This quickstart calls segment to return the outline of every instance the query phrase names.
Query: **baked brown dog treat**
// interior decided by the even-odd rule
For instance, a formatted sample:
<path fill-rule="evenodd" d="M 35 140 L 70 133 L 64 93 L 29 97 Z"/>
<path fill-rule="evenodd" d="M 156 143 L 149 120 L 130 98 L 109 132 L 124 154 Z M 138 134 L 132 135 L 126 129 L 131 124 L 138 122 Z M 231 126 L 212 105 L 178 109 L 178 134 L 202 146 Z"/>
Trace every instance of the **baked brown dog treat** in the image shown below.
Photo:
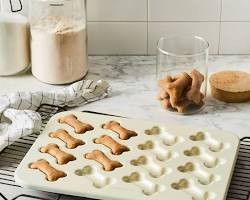
<path fill-rule="evenodd" d="M 99 150 L 95 150 L 90 153 L 85 154 L 85 158 L 90 160 L 94 160 L 102 165 L 104 170 L 107 171 L 113 171 L 115 169 L 123 166 L 120 162 L 111 160 L 101 151 Z"/>
<path fill-rule="evenodd" d="M 48 135 L 53 138 L 57 138 L 61 140 L 65 143 L 67 148 L 72 149 L 73 149 L 81 145 L 84 145 L 85 143 L 85 142 L 79 139 L 77 139 L 71 136 L 66 130 L 60 129 L 55 132 L 52 132 Z"/>
<path fill-rule="evenodd" d="M 186 99 L 183 100 L 177 103 L 177 106 L 176 104 L 175 109 L 178 111 L 176 112 L 183 113 L 184 113 L 188 111 L 188 107 L 194 103 Z"/>
<path fill-rule="evenodd" d="M 166 109 L 172 108 L 170 101 L 170 99 L 169 95 L 164 89 L 160 89 L 160 90 L 157 95 L 157 99 L 160 101 L 163 108 Z"/>
<path fill-rule="evenodd" d="M 189 108 L 191 108 L 192 105 L 194 109 L 195 107 L 200 108 L 204 103 L 203 98 L 204 100 L 204 96 L 201 92 L 201 86 L 204 81 L 204 76 L 198 71 L 194 69 L 190 74 L 183 72 L 179 74 L 174 77 L 168 76 L 163 79 L 159 80 L 158 83 L 160 90 L 157 96 L 157 98 L 160 102 L 163 108 L 167 110 L 170 110 L 175 111 L 181 113 L 187 113 Z"/>
<path fill-rule="evenodd" d="M 171 104 L 169 99 L 167 97 L 166 99 L 160 100 L 161 106 L 165 109 L 173 109 L 172 105 Z"/>
<path fill-rule="evenodd" d="M 43 147 L 40 148 L 40 152 L 45 153 L 47 153 L 51 155 L 56 158 L 58 164 L 64 165 L 62 164 L 67 164 L 68 162 L 76 160 L 76 157 L 61 150 L 60 149 L 58 145 L 56 144 L 48 144 L 47 146 Z"/>
<path fill-rule="evenodd" d="M 167 98 L 169 98 L 169 94 L 163 89 L 160 89 L 160 90 L 157 95 L 157 99 L 159 100 L 163 100 Z"/>
<path fill-rule="evenodd" d="M 175 105 L 174 109 L 172 106 L 169 98 L 164 98 L 166 99 L 160 100 L 160 102 L 161 104 L 164 109 L 168 110 L 170 109 L 174 111 L 174 110 L 180 113 L 184 113 L 187 112 L 189 106 L 193 104 L 194 103 L 186 99 L 184 99 L 180 101 L 177 101 L 179 102 Z"/>
<path fill-rule="evenodd" d="M 170 97 L 170 102 L 173 108 L 174 107 L 177 105 L 178 101 L 182 96 L 184 91 L 188 88 L 189 85 L 191 85 L 192 81 L 191 77 L 185 72 L 183 72 L 179 74 L 175 76 L 177 77 L 172 78 L 168 76 L 164 79 L 158 81 L 158 85 L 166 91 Z"/>
<path fill-rule="evenodd" d="M 202 74 L 198 71 L 194 69 L 194 70 L 191 71 L 190 75 L 192 79 L 192 84 L 190 89 L 188 90 L 187 95 L 186 94 L 188 100 L 193 102 L 198 105 L 203 100 L 204 96 L 200 91 L 201 90 L 201 86 L 204 81 L 204 75 Z"/>
<path fill-rule="evenodd" d="M 30 168 L 33 169 L 38 169 L 46 175 L 46 179 L 51 182 L 56 181 L 60 178 L 67 176 L 67 174 L 62 171 L 56 169 L 50 165 L 48 161 L 44 160 L 39 160 L 35 162 L 30 164 Z"/>
<path fill-rule="evenodd" d="M 111 121 L 107 123 L 102 125 L 102 128 L 106 129 L 111 130 L 116 133 L 119 134 L 119 138 L 123 140 L 127 140 L 138 135 L 135 131 L 132 131 L 125 128 L 120 125 L 121 124 L 115 121 Z"/>
<path fill-rule="evenodd" d="M 157 99 L 160 101 L 162 101 L 167 99 L 170 104 L 170 97 L 168 93 L 168 89 L 167 87 L 170 83 L 174 81 L 174 79 L 170 76 L 166 76 L 166 77 L 160 80 L 158 80 L 158 85 L 160 88 L 160 90 L 157 95 Z M 166 100 L 165 103 L 162 103 L 162 105 L 166 104 Z M 164 105 L 163 107 L 165 107 Z"/>
<path fill-rule="evenodd" d="M 165 90 L 163 91 L 167 91 L 168 89 L 168 85 L 174 81 L 174 79 L 170 76 L 166 76 L 166 77 L 158 81 L 158 85 L 162 88 Z"/>
<path fill-rule="evenodd" d="M 75 115 L 69 115 L 64 117 L 63 117 L 59 119 L 59 123 L 65 123 L 74 128 L 75 132 L 81 134 L 79 133 L 84 133 L 88 131 L 90 131 L 94 129 L 94 127 L 87 123 L 82 123 L 84 122 L 79 121 Z"/>
<path fill-rule="evenodd" d="M 114 140 L 112 137 L 105 135 L 102 136 L 94 140 L 95 143 L 98 144 L 102 144 L 111 149 L 112 154 L 116 155 L 120 155 L 124 152 L 129 151 L 129 148 L 127 146 L 123 145 L 122 145 Z"/>

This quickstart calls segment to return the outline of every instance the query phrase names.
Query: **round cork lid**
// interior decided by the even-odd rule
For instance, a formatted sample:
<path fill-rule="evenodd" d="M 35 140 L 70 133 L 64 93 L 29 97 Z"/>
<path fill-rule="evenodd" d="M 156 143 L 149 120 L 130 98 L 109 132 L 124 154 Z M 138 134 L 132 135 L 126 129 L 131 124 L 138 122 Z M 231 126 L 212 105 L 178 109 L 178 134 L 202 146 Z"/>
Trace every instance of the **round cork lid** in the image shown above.
<path fill-rule="evenodd" d="M 234 93 L 250 91 L 250 74 L 246 73 L 247 72 L 235 71 L 222 71 L 211 75 L 210 80 L 210 82 L 211 86 L 212 86 L 220 90 L 221 90 Z"/>

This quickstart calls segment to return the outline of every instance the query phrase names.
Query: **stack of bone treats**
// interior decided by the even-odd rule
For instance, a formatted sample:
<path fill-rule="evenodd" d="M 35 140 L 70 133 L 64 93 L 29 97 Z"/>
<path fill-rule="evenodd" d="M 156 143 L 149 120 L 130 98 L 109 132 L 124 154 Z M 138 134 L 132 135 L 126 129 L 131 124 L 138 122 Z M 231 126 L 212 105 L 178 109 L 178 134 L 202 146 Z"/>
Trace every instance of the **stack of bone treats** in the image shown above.
<path fill-rule="evenodd" d="M 167 76 L 164 78 L 158 81 L 158 85 L 160 88 L 160 90 L 157 97 L 159 101 L 160 101 L 163 108 L 169 110 L 181 113 L 187 113 L 191 107 L 200 108 L 204 105 L 204 99 L 205 95 L 201 92 L 201 86 L 205 79 L 204 80 L 204 75 L 199 72 L 199 71 L 195 69 L 190 72 L 191 73 L 182 72 L 173 77 L 169 76 Z"/>

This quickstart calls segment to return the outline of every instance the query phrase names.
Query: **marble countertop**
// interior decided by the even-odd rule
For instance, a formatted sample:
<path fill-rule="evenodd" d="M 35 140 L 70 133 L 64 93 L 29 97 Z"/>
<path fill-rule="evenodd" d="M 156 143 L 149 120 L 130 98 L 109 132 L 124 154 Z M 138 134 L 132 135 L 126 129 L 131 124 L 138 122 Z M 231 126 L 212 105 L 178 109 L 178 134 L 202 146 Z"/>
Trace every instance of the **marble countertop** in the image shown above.
<path fill-rule="evenodd" d="M 250 103 L 234 104 L 229 104 L 217 101 L 210 96 L 210 89 L 208 86 L 208 96 L 205 109 L 199 113 L 194 115 L 184 116 L 176 115 L 169 113 L 162 109 L 155 97 L 157 92 L 155 70 L 155 56 L 94 56 L 90 58 L 91 67 L 86 79 L 92 79 L 96 80 L 101 79 L 107 80 L 111 84 L 113 92 L 112 96 L 106 99 L 86 105 L 82 107 L 75 108 L 74 110 L 87 110 L 135 118 L 148 119 L 156 121 L 170 122 L 175 121 L 182 124 L 189 124 L 195 126 L 213 128 L 217 128 L 233 132 L 241 137 L 246 136 L 250 136 L 250 125 L 249 121 L 250 111 Z M 64 86 L 53 86 L 41 83 L 34 78 L 29 71 L 26 73 L 18 76 L 6 77 L 0 78 L 0 93 L 7 93 L 19 90 L 25 91 L 30 90 L 34 91 L 39 90 L 45 90 L 59 88 Z M 250 72 L 250 56 L 210 56 L 209 63 L 209 75 L 214 72 L 222 70 L 241 70 Z"/>
<path fill-rule="evenodd" d="M 175 121 L 182 124 L 186 124 L 200 127 L 217 128 L 236 133 L 239 137 L 250 136 L 250 125 L 249 121 L 250 111 L 250 103 L 234 104 L 227 104 L 213 99 L 210 95 L 209 88 L 207 101 L 205 109 L 198 114 L 186 116 L 174 115 L 169 113 L 162 109 L 155 97 L 157 92 L 155 70 L 155 57 L 151 56 L 95 56 L 90 58 L 91 67 L 86 79 L 92 79 L 96 80 L 101 79 L 107 80 L 111 85 L 113 89 L 113 93 L 111 97 L 80 107 L 73 110 L 87 110 L 135 118 L 147 119 L 156 121 L 171 122 Z M 18 91 L 30 91 L 56 89 L 64 86 L 54 86 L 41 83 L 32 76 L 30 71 L 18 76 L 6 77 L 0 77 L 0 94 Z M 250 56 L 210 56 L 209 65 L 209 74 L 222 70 L 241 70 L 250 72 Z M 20 188 L 13 188 L 7 185 L 1 185 L 1 193 L 9 199 L 11 199 L 21 194 L 26 194 L 40 196 L 46 199 L 75 200 L 82 200 L 86 199 L 69 196 L 46 193 Z"/>

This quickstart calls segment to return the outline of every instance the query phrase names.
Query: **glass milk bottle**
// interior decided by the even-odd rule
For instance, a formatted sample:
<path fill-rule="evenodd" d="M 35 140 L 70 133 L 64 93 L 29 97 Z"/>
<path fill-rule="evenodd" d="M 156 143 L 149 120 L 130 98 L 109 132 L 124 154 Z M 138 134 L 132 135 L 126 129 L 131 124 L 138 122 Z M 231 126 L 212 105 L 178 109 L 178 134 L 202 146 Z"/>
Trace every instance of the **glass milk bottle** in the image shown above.
<path fill-rule="evenodd" d="M 29 14 L 31 26 L 31 48 L 32 72 L 35 77 L 41 81 L 50 84 L 67 84 L 82 79 L 86 74 L 88 70 L 87 38 L 86 7 L 86 0 L 30 0 L 30 12 Z"/>
<path fill-rule="evenodd" d="M 6 1 L 8 0 L 0 1 L 0 76 L 16 75 L 17 73 L 26 71 L 30 65 L 30 52 L 29 29 L 29 23 L 27 18 L 17 13 L 17 12 L 22 10 L 22 4 L 19 0 L 19 7 L 14 9 L 12 5 L 12 1 Z"/>

